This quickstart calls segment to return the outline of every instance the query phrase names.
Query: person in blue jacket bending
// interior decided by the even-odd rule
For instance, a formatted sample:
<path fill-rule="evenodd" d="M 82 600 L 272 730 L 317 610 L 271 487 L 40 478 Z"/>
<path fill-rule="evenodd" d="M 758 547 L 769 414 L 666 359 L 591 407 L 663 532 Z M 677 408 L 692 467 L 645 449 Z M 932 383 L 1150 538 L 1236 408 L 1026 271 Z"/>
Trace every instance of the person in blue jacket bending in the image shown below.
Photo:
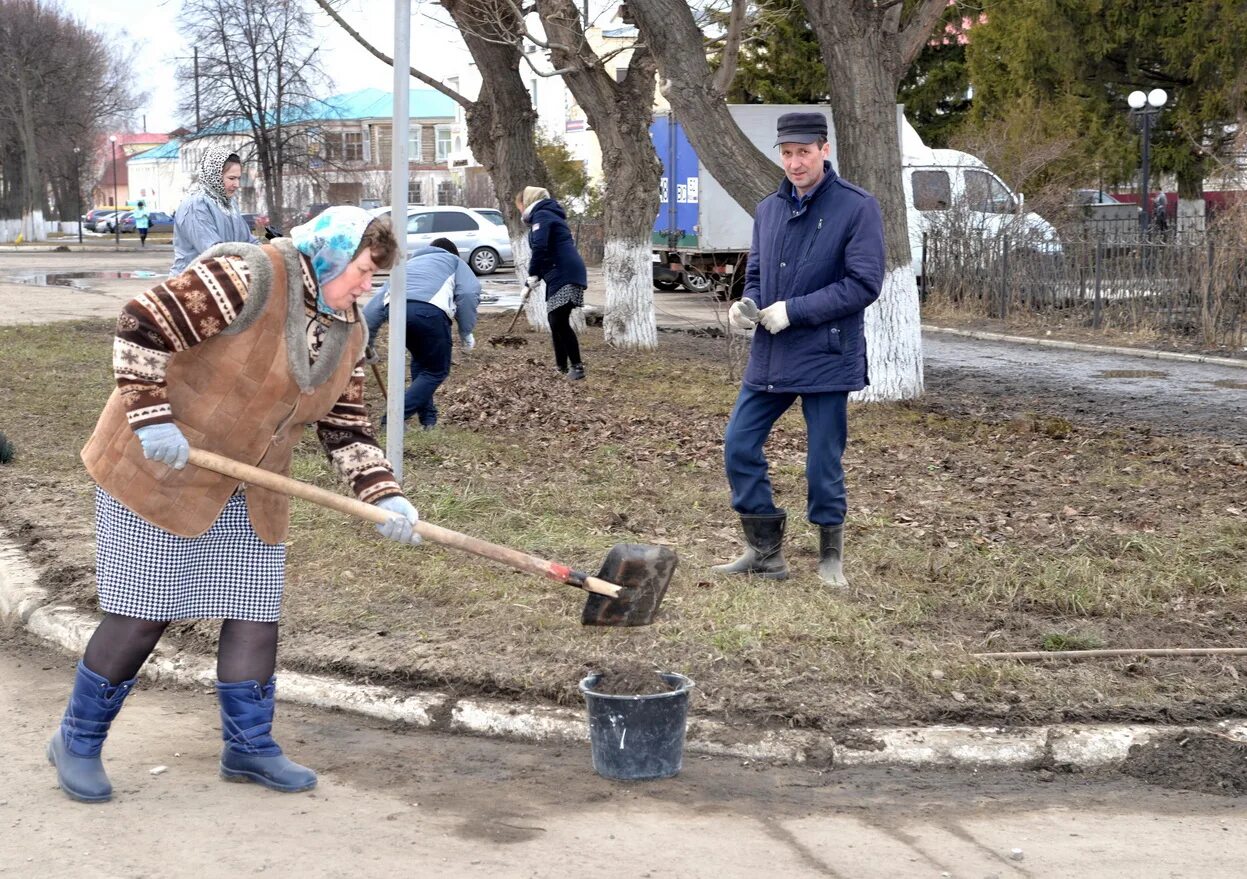
<path fill-rule="evenodd" d="M 807 475 L 807 517 L 819 530 L 819 577 L 830 586 L 846 587 L 842 564 L 846 498 L 841 460 L 847 440 L 847 397 L 868 384 L 864 310 L 879 297 L 885 273 L 883 224 L 878 203 L 870 193 L 839 178 L 830 165 L 827 118 L 820 112 L 793 112 L 779 117 L 777 135 L 785 176 L 777 192 L 758 203 L 742 299 L 729 308 L 729 323 L 738 330 L 756 329 L 740 391 L 725 432 L 725 462 L 733 509 L 739 513 L 747 547 L 739 559 L 713 569 L 718 572 L 784 579 L 789 575 L 782 548 L 787 512 L 775 506 L 763 446 L 776 420 L 800 397 L 808 434 Z"/>
<path fill-rule="evenodd" d="M 406 264 L 406 347 L 411 356 L 412 383 L 406 390 L 404 402 L 404 421 L 417 416 L 423 429 L 431 429 L 437 424 L 438 410 L 433 400 L 435 392 L 448 376 L 451 363 L 451 321 L 457 323 L 461 342 L 467 351 L 475 347 L 473 331 L 476 323 L 481 287 L 477 277 L 460 257 L 456 246 L 448 239 L 440 238 L 412 253 Z M 388 283 L 368 302 L 363 311 L 371 339 L 388 317 L 390 287 Z"/>

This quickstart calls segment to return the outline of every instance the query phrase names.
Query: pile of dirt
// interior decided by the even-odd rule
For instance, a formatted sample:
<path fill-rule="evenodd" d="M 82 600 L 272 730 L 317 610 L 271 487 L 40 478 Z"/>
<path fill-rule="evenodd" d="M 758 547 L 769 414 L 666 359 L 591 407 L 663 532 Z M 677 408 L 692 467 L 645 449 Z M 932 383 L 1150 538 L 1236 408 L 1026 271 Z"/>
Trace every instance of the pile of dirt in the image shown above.
<path fill-rule="evenodd" d="M 674 688 L 652 667 L 637 663 L 620 663 L 613 667 L 599 671 L 600 676 L 597 682 L 592 688 L 593 692 L 606 695 L 650 695 L 671 692 Z"/>
<path fill-rule="evenodd" d="M 1122 772 L 1149 783 L 1177 790 L 1190 790 L 1229 796 L 1247 795 L 1247 743 L 1214 733 L 1191 731 L 1154 739 L 1147 743 L 1132 746 L 1122 768 Z"/>

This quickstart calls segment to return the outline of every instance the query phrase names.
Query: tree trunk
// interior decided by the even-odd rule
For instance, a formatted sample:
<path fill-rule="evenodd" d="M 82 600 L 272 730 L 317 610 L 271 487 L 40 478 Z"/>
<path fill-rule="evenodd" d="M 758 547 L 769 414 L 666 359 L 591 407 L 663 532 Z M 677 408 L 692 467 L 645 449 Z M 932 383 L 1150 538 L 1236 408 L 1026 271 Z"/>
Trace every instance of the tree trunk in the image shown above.
<path fill-rule="evenodd" d="M 46 240 L 46 231 L 44 227 L 41 206 L 43 199 L 40 191 L 43 184 L 38 165 L 38 142 L 35 130 L 35 122 L 30 93 L 24 81 L 18 83 L 20 107 L 19 132 L 23 149 L 23 170 L 21 234 L 25 240 Z"/>
<path fill-rule="evenodd" d="M 576 6 L 569 0 L 538 0 L 537 7 L 551 47 L 551 60 L 580 105 L 601 146 L 603 167 L 611 170 L 606 179 L 604 218 L 605 243 L 603 265 L 606 299 L 603 327 L 606 343 L 626 349 L 656 349 L 657 333 L 653 302 L 652 265 L 652 227 L 658 211 L 661 167 L 650 137 L 655 69 L 653 58 L 643 46 L 635 48 L 623 81 L 617 81 L 606 69 L 585 40 Z"/>
<path fill-rule="evenodd" d="M 804 4 L 820 43 L 828 72 L 830 101 L 835 125 L 839 172 L 845 179 L 869 191 L 878 201 L 883 215 L 887 273 L 879 300 L 866 311 L 870 385 L 855 397 L 865 401 L 912 399 L 923 393 L 922 349 L 918 293 L 912 269 L 902 175 L 898 112 L 896 102 L 901 66 L 895 36 L 884 32 L 878 11 L 850 12 L 840 3 L 805 0 Z"/>
<path fill-rule="evenodd" d="M 753 215 L 757 204 L 774 191 L 781 175 L 773 161 L 755 147 L 731 117 L 722 94 L 714 89 L 714 78 L 705 56 L 702 33 L 694 20 L 689 5 L 683 0 L 630 0 L 628 7 L 646 45 L 655 58 L 661 77 L 660 88 L 699 158 L 733 199 Z"/>

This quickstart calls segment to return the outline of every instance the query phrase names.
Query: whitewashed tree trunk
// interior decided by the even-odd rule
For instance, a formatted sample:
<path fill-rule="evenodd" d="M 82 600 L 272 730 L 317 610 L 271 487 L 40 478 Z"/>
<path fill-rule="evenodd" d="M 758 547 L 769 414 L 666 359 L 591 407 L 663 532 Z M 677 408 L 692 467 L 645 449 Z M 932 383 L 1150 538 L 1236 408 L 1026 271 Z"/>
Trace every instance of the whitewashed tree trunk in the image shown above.
<path fill-rule="evenodd" d="M 603 323 L 604 339 L 612 346 L 627 349 L 652 349 L 657 347 L 657 333 L 653 299 L 652 268 L 652 245 L 648 237 L 642 240 L 606 240 L 604 247 L 603 271 L 606 289 L 606 305 Z"/>
<path fill-rule="evenodd" d="M 868 347 L 868 370 L 871 384 L 861 391 L 851 395 L 851 399 L 863 402 L 874 402 L 913 398 L 922 395 L 924 387 L 918 290 L 911 266 L 907 264 L 893 268 L 886 276 L 879 299 L 865 311 L 865 328 Z"/>
<path fill-rule="evenodd" d="M 545 283 L 539 282 L 535 289 L 531 291 L 524 309 L 530 328 L 547 334 L 550 328 L 545 305 Z M 515 273 L 521 284 L 526 280 L 531 254 L 527 234 L 511 239 L 515 265 Z"/>
<path fill-rule="evenodd" d="M 21 221 L 21 229 L 20 233 L 23 240 L 28 241 L 42 241 L 47 240 L 46 227 L 41 209 L 37 209 L 29 212 L 24 212 Z"/>
<path fill-rule="evenodd" d="M 1176 226 L 1178 233 L 1201 233 L 1205 231 L 1206 213 L 1206 203 L 1202 197 L 1193 199 L 1179 198 L 1178 202 Z"/>

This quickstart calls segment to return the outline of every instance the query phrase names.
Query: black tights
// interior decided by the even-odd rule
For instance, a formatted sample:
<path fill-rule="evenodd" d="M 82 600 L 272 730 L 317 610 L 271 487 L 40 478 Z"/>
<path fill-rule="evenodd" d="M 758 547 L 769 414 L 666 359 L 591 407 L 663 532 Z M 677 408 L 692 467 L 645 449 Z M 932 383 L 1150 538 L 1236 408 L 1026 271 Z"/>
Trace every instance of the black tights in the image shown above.
<path fill-rule="evenodd" d="M 569 366 L 580 365 L 582 361 L 577 337 L 570 324 L 572 311 L 575 306 L 570 302 L 551 311 L 548 316 L 551 329 L 553 346 L 557 365 L 560 370 L 566 372 Z"/>
<path fill-rule="evenodd" d="M 85 665 L 114 685 L 133 679 L 156 645 L 168 625 L 168 621 L 152 621 L 108 613 L 89 640 L 83 659 Z M 217 677 L 222 682 L 256 681 L 263 685 L 271 678 L 275 670 L 278 633 L 278 623 L 258 622 L 239 620 L 224 620 L 221 627 L 218 650 Z"/>

